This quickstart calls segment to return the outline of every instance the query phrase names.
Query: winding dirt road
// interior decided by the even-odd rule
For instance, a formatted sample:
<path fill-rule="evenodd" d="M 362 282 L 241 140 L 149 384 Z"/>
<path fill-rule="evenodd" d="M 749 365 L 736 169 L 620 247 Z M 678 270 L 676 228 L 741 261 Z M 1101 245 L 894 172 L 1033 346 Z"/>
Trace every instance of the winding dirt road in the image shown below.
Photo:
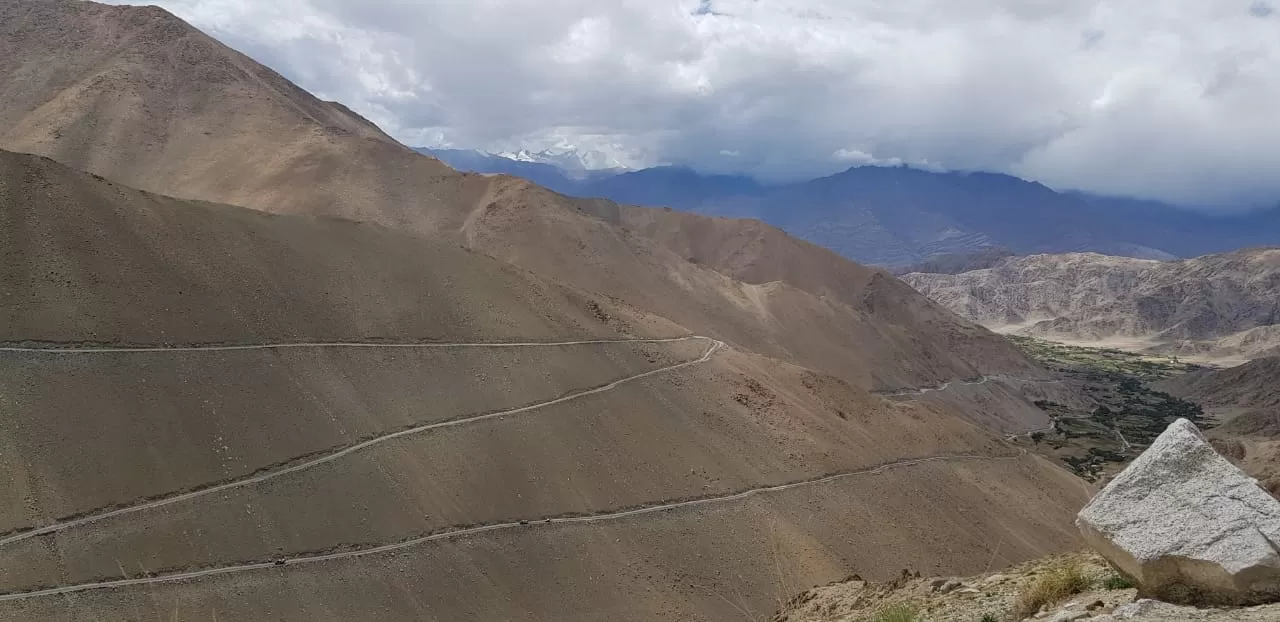
<path fill-rule="evenodd" d="M 757 487 L 726 495 L 663 503 L 618 511 L 573 517 L 547 517 L 492 524 L 446 531 L 382 546 L 326 554 L 303 556 L 260 562 L 145 577 L 89 583 L 25 592 L 0 595 L 0 602 L 29 599 L 103 589 L 114 589 L 145 585 L 186 581 L 221 575 L 233 574 L 376 555 L 395 551 L 437 541 L 497 531 L 562 524 L 585 524 L 616 520 L 648 514 L 685 509 L 699 506 L 739 501 L 758 495 L 823 484 L 852 477 L 877 475 L 890 470 L 937 462 L 980 461 L 1000 461 L 1019 460 L 1027 454 L 1023 450 L 1016 456 L 944 455 L 896 461 L 865 469 L 832 474 L 778 485 Z"/>
<path fill-rule="evenodd" d="M 69 344 L 54 344 L 39 346 L 0 346 L 0 352 L 55 354 L 69 355 L 76 354 L 84 355 L 118 353 L 159 353 L 295 349 L 318 348 L 490 348 L 537 347 L 640 343 L 671 343 L 697 340 L 715 341 L 708 337 L 690 335 L 685 337 L 644 339 L 584 340 L 553 342 L 483 342 L 461 343 L 431 342 L 309 342 L 225 345 L 157 346 L 105 346 L 79 347 L 83 343 Z"/>
<path fill-rule="evenodd" d="M 1026 383 L 1049 384 L 1062 384 L 1062 379 L 1028 379 L 1002 375 L 993 376 L 983 376 L 977 379 L 953 381 L 930 387 L 914 388 L 884 391 L 878 394 L 887 397 L 898 397 L 923 395 L 934 392 L 944 391 L 957 386 L 974 386 L 986 384 L 992 381 L 1003 380 Z"/>
<path fill-rule="evenodd" d="M 166 506 L 233 489 L 257 484 L 332 462 L 354 453 L 394 440 L 435 430 L 465 425 L 492 419 L 525 413 L 610 391 L 622 385 L 656 375 L 707 362 L 718 351 L 726 345 L 722 342 L 708 337 L 692 336 L 681 338 L 658 340 L 564 342 L 552 344 L 463 344 L 453 347 L 524 347 L 554 345 L 575 345 L 599 343 L 656 343 L 701 340 L 710 342 L 708 348 L 699 358 L 633 375 L 607 384 L 570 394 L 551 400 L 516 408 L 414 427 L 383 435 L 303 461 L 287 467 L 259 473 L 208 487 L 154 499 L 128 506 L 98 511 L 25 531 L 21 531 L 0 539 L 0 547 L 27 539 L 79 527 L 111 518 Z M 73 353 L 130 352 L 197 351 L 235 349 L 264 349 L 284 347 L 375 347 L 371 345 L 331 344 L 274 344 L 253 346 L 213 346 L 165 349 L 153 348 L 123 349 L 81 349 Z M 26 349 L 18 351 L 65 354 L 74 351 L 59 349 Z M 390 344 L 381 347 L 422 347 L 403 344 Z M 448 347 L 435 344 L 431 347 Z"/>

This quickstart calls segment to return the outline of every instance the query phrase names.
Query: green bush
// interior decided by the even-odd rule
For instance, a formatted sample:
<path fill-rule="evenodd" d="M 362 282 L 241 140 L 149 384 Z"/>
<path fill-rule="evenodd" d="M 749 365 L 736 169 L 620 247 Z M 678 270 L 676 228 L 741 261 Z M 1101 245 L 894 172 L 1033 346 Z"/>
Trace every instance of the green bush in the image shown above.
<path fill-rule="evenodd" d="M 1129 578 L 1119 573 L 1111 573 L 1102 580 L 1102 586 L 1108 590 L 1122 590 L 1136 587 L 1135 583 Z"/>

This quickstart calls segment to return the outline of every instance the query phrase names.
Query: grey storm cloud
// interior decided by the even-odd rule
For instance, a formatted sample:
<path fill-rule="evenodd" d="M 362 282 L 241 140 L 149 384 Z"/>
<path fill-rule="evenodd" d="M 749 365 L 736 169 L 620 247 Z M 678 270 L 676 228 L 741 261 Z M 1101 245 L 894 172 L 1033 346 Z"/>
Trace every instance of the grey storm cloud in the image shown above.
<path fill-rule="evenodd" d="M 807 178 L 866 163 L 903 162 L 935 168 L 1009 172 L 1054 186 L 1204 205 L 1276 202 L 1280 197 L 1280 21 L 1269 3 L 1242 0 L 543 0 L 152 0 L 322 95 L 351 105 L 408 144 L 496 150 L 566 146 L 605 152 L 630 165 L 683 164 L 708 172 L 746 173 L 769 179 Z"/>

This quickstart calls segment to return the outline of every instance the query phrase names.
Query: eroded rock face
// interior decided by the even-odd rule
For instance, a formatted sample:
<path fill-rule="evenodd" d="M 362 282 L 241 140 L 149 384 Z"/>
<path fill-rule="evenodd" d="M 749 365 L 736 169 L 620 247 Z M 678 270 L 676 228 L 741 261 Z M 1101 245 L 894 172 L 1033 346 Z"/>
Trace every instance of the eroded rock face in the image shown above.
<path fill-rule="evenodd" d="M 1280 601 L 1280 504 L 1249 477 L 1216 452 L 1194 424 L 1182 418 L 1170 426 L 1147 451 L 1122 472 L 1081 511 L 1076 521 L 1088 543 L 1120 570 L 1135 579 L 1143 595 L 1175 603 L 1241 605 Z"/>

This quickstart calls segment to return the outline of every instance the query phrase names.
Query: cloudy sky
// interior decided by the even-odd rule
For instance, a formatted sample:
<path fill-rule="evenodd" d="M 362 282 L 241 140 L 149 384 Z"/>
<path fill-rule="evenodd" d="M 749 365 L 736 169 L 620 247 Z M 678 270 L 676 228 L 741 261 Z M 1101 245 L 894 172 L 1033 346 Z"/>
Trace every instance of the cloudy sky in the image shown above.
<path fill-rule="evenodd" d="M 1004 171 L 1056 186 L 1197 204 L 1273 203 L 1280 199 L 1280 11 L 1269 0 L 259 0 L 152 0 L 324 97 L 349 104 L 410 145 L 502 150 L 564 146 L 607 153 L 628 165 L 683 164 L 708 172 L 742 172 L 774 180 L 829 174 L 856 164 L 902 162 L 935 168 Z"/>

